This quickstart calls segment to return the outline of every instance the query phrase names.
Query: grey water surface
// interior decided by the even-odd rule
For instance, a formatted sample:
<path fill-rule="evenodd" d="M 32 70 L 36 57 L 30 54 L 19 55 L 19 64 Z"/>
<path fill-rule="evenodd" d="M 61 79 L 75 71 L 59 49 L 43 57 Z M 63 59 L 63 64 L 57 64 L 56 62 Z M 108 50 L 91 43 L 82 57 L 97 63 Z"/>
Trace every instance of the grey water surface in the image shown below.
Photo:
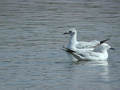
<path fill-rule="evenodd" d="M 120 0 L 0 0 L 0 90 L 120 90 Z M 62 46 L 68 42 L 69 36 L 64 36 L 63 33 L 74 26 L 78 32 L 78 40 L 82 40 L 87 41 L 94 40 L 92 39 L 102 40 L 106 38 L 112 38 L 108 43 L 117 50 L 114 51 L 109 51 L 109 57 L 108 61 L 82 61 L 78 63 L 74 63 L 72 60 L 71 55 L 62 50 Z"/>

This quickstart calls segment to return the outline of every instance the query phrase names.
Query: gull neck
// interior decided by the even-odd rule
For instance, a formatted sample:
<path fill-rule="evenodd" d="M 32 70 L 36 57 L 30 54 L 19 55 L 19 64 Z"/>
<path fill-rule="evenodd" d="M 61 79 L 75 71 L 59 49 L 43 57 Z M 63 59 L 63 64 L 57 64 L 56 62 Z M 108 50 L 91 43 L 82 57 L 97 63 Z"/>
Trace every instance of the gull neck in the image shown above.
<path fill-rule="evenodd" d="M 107 48 L 106 50 L 105 48 L 100 51 L 106 56 L 108 56 L 108 53 Z"/>
<path fill-rule="evenodd" d="M 75 46 L 77 42 L 77 34 L 75 32 L 75 34 L 71 36 L 69 41 L 68 48 L 73 49 L 75 49 Z"/>
<path fill-rule="evenodd" d="M 72 43 L 78 42 L 77 41 L 77 34 L 75 32 L 75 34 L 71 36 L 70 41 Z"/>

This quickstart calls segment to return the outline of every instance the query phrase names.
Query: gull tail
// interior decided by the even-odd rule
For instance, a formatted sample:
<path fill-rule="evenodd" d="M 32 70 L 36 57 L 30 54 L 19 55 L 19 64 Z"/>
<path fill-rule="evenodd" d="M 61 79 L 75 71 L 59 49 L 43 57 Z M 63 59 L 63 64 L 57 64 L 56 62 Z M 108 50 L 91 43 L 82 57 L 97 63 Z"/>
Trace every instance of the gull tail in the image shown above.
<path fill-rule="evenodd" d="M 67 52 L 72 53 L 76 51 L 70 49 L 63 46 L 63 50 L 65 50 Z"/>
<path fill-rule="evenodd" d="M 100 41 L 100 44 L 102 44 L 111 39 L 108 39 L 110 38 Z"/>

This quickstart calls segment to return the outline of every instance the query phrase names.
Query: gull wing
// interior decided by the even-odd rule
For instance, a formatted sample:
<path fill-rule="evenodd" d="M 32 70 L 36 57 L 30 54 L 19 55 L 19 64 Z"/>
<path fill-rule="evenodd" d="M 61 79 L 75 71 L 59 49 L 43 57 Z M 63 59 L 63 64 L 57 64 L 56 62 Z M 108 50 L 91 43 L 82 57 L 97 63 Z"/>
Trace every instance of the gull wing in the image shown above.
<path fill-rule="evenodd" d="M 95 49 L 95 47 L 104 43 L 109 40 L 111 40 L 109 38 L 107 39 L 105 39 L 101 41 L 95 40 L 93 40 L 89 42 L 80 41 L 82 42 L 77 42 L 76 47 L 76 48 L 80 49 L 84 49 L 88 48 L 86 49 L 90 48 Z"/>
<path fill-rule="evenodd" d="M 94 40 L 93 41 L 87 42 L 82 41 L 77 43 L 76 46 L 76 48 L 81 49 L 83 49 L 94 48 L 95 46 L 100 44 L 100 41 Z"/>
<path fill-rule="evenodd" d="M 99 58 L 100 54 L 99 52 L 93 52 L 89 51 L 87 52 L 73 52 L 73 56 L 81 60 L 97 60 Z"/>

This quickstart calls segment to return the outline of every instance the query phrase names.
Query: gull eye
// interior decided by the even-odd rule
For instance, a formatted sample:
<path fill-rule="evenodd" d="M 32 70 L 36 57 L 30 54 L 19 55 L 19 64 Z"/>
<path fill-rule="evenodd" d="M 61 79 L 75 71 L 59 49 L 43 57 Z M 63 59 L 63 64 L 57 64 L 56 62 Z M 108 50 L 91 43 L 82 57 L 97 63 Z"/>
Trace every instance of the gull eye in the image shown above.
<path fill-rule="evenodd" d="M 69 33 L 72 33 L 72 31 L 69 31 Z"/>

